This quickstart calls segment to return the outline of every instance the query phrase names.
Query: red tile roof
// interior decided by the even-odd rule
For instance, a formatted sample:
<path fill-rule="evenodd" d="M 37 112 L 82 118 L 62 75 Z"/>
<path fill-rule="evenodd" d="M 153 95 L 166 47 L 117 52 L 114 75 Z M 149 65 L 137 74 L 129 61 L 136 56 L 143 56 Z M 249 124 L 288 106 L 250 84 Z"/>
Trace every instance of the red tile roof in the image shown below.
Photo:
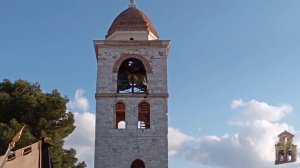
<path fill-rule="evenodd" d="M 117 31 L 149 31 L 158 37 L 158 34 L 154 26 L 151 22 L 149 18 L 140 10 L 135 7 L 129 7 L 129 8 L 120 13 L 115 19 L 112 24 L 107 33 L 106 38 L 107 38 Z"/>

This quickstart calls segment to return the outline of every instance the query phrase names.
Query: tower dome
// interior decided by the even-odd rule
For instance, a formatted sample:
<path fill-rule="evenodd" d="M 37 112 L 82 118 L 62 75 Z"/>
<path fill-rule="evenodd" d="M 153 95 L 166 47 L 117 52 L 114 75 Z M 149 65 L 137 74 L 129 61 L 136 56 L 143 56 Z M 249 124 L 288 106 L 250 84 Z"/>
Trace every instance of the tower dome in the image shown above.
<path fill-rule="evenodd" d="M 155 40 L 159 39 L 158 33 L 148 17 L 140 10 L 138 9 L 134 6 L 129 6 L 129 8 L 120 13 L 115 19 L 111 25 L 106 36 L 107 41 L 108 40 Z"/>

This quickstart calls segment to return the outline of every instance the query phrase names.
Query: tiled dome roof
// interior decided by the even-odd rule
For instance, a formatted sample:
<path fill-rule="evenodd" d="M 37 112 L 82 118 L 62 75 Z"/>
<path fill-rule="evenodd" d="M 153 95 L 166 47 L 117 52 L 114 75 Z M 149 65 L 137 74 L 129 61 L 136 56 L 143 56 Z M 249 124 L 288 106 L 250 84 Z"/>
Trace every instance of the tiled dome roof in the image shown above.
<path fill-rule="evenodd" d="M 158 34 L 154 26 L 151 22 L 149 18 L 140 10 L 135 7 L 129 7 L 129 8 L 120 13 L 113 22 L 107 33 L 106 38 L 107 38 L 117 31 L 148 31 L 152 33 L 156 36 L 158 37 Z"/>

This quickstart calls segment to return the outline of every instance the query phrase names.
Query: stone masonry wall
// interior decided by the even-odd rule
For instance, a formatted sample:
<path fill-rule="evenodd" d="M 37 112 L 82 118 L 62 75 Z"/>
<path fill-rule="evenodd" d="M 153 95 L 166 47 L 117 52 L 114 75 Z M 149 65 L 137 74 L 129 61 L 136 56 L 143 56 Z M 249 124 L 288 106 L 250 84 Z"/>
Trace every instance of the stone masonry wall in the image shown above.
<path fill-rule="evenodd" d="M 131 163 L 136 159 L 144 160 L 146 168 L 168 168 L 168 143 L 167 139 L 168 127 L 168 111 L 167 107 L 168 101 L 167 78 L 167 51 L 165 47 L 141 46 L 136 45 L 117 47 L 101 46 L 97 48 L 98 60 L 98 64 L 96 94 L 96 131 L 95 154 L 95 168 L 130 168 Z M 117 93 L 117 72 L 112 72 L 116 63 L 122 56 L 131 54 L 138 55 L 146 59 L 151 67 L 152 71 L 147 73 L 148 85 L 149 94 L 137 94 Z M 150 105 L 150 129 L 138 129 L 138 104 L 141 102 L 148 102 Z M 115 104 L 121 101 L 126 105 L 125 113 L 126 123 L 126 129 L 115 129 Z"/>

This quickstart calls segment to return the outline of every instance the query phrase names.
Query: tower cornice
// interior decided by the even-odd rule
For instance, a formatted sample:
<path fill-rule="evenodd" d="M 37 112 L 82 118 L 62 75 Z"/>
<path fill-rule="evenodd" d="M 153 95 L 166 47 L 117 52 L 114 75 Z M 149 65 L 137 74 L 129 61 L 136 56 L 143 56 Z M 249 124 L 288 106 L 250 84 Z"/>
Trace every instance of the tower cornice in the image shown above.
<path fill-rule="evenodd" d="M 169 53 L 170 45 L 170 40 L 146 40 L 144 41 L 136 40 L 129 41 L 131 40 L 126 41 L 120 40 L 94 40 L 94 44 L 96 56 L 97 59 L 98 55 L 98 50 L 102 48 L 121 48 L 132 49 L 151 48 L 162 48 L 166 49 L 166 57 Z"/>
<path fill-rule="evenodd" d="M 144 98 L 168 98 L 169 96 L 169 94 L 167 93 L 156 93 L 144 94 L 140 94 L 124 93 L 96 93 L 95 96 L 96 98 L 103 97 L 120 97 L 120 98 L 124 97 L 129 98 L 129 97 Z"/>
<path fill-rule="evenodd" d="M 143 47 L 152 48 L 158 48 L 156 47 L 164 48 L 168 48 L 170 45 L 170 40 L 147 40 L 143 41 L 139 40 L 102 40 L 94 40 L 94 46 L 98 48 L 126 48 L 130 47 L 137 48 Z"/>

